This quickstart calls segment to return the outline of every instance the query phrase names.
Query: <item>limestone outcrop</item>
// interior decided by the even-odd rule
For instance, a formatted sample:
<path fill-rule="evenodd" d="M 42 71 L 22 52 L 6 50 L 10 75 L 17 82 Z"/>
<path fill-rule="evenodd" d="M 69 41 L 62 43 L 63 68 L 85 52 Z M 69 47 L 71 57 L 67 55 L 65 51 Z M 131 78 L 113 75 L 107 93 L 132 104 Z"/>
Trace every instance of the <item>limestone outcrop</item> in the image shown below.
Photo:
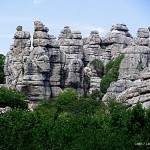
<path fill-rule="evenodd" d="M 118 81 L 114 82 L 111 83 L 110 86 L 107 91 L 103 98 L 103 102 L 111 98 L 115 99 L 119 101 L 124 101 L 129 105 L 133 105 L 138 101 L 142 102 L 143 107 L 150 107 L 149 103 L 150 93 L 148 89 L 150 89 L 149 85 L 149 71 L 148 71 L 150 67 L 150 48 L 148 44 L 150 39 L 149 40 L 149 35 L 150 33 L 148 29 L 140 28 L 139 28 L 137 32 L 137 37 L 132 40 L 132 44 L 121 50 L 121 53 L 124 53 L 125 55 L 120 65 Z"/>
<path fill-rule="evenodd" d="M 118 100 L 124 101 L 129 105 L 135 105 L 139 100 L 142 103 L 143 107 L 148 108 L 146 107 L 150 107 L 150 68 L 145 68 L 140 74 L 141 79 L 134 81 L 131 87 L 129 88 L 128 88 L 121 93 L 115 98 Z"/>
<path fill-rule="evenodd" d="M 102 39 L 102 45 L 108 49 L 112 50 L 111 51 L 112 57 L 114 58 L 120 54 L 122 49 L 126 48 L 127 46 L 132 45 L 133 41 L 133 38 L 129 32 L 129 30 L 125 24 L 117 24 L 113 26 L 112 26 L 110 30 Z"/>
<path fill-rule="evenodd" d="M 81 32 L 77 30 L 73 31 L 67 26 L 64 27 L 60 33 L 58 39 L 48 33 L 49 29 L 41 21 L 34 21 L 34 27 L 33 42 L 31 47 L 30 33 L 23 30 L 22 26 L 17 26 L 17 31 L 14 36 L 14 42 L 9 51 L 6 57 L 5 64 L 6 86 L 23 91 L 27 94 L 30 101 L 36 101 L 43 98 L 50 98 L 57 95 L 66 88 L 71 87 L 75 89 L 80 95 L 90 94 L 95 90 L 100 91 L 100 84 L 102 75 L 98 74 L 92 62 L 96 60 L 96 61 L 105 65 L 111 60 L 115 59 L 119 54 L 124 53 L 125 56 L 120 65 L 118 80 L 116 82 L 112 82 L 103 98 L 103 102 L 110 98 L 116 99 L 119 101 L 123 100 L 129 105 L 134 105 L 138 100 L 142 103 L 144 107 L 148 107 L 150 102 L 149 72 L 150 68 L 150 28 L 139 28 L 137 32 L 137 37 L 132 37 L 129 30 L 125 24 L 117 24 L 111 27 L 110 31 L 103 37 L 100 37 L 98 31 L 91 31 L 90 35 L 86 38 L 82 38 Z"/>
<path fill-rule="evenodd" d="M 58 38 L 58 42 L 60 46 L 60 50 L 64 58 L 63 62 L 62 63 L 62 81 L 64 82 L 62 86 L 65 87 L 72 87 L 76 89 L 82 96 L 83 94 L 83 58 L 84 58 L 83 53 L 83 45 L 81 33 L 80 31 L 71 31 L 69 27 L 67 25 L 61 32 Z"/>

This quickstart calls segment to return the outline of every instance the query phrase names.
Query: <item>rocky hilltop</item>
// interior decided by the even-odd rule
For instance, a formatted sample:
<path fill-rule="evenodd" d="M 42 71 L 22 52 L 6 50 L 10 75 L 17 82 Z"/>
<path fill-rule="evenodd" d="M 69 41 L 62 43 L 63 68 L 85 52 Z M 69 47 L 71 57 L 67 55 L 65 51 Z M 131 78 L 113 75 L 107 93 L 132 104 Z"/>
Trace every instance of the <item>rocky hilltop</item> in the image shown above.
<path fill-rule="evenodd" d="M 106 101 L 110 98 L 114 98 L 119 101 L 125 101 L 128 105 L 133 105 L 139 100 L 145 108 L 150 106 L 150 28 L 139 28 L 137 32 L 137 37 L 133 38 L 129 32 L 129 30 L 125 24 L 117 24 L 111 27 L 110 31 L 103 37 L 100 37 L 98 31 L 91 31 L 90 35 L 86 38 L 82 38 L 81 32 L 77 30 L 73 31 L 67 26 L 65 26 L 60 33 L 59 37 L 57 39 L 52 35 L 48 35 L 49 29 L 41 21 L 34 21 L 34 27 L 33 42 L 31 47 L 30 32 L 23 31 L 22 26 L 17 26 L 17 31 L 14 36 L 14 42 L 9 51 L 6 57 L 5 64 L 6 86 L 23 91 L 28 95 L 29 100 L 34 101 L 44 98 L 50 98 L 62 92 L 65 88 L 72 87 L 81 95 L 89 94 L 96 90 L 100 91 L 100 84 L 103 73 L 102 74 L 103 66 L 98 72 L 93 62 L 98 61 L 105 66 L 110 60 L 114 60 L 117 56 L 123 53 L 124 57 L 120 65 L 118 80 L 116 82 L 112 82 L 102 100 Z"/>

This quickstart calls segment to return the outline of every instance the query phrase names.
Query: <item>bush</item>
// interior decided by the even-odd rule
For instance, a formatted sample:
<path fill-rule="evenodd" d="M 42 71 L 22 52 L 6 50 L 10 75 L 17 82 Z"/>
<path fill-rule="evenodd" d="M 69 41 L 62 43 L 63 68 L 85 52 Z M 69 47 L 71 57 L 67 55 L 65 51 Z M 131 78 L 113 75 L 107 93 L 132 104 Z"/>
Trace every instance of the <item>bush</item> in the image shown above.
<path fill-rule="evenodd" d="M 94 110 L 98 107 L 100 102 L 95 100 L 90 97 L 79 97 L 76 92 L 72 89 L 68 89 L 64 92 L 59 94 L 57 97 L 53 98 L 53 100 L 41 100 L 39 107 L 37 109 L 47 108 L 48 109 L 55 112 L 58 115 L 63 112 L 68 112 L 74 114 L 86 114 L 93 113 Z"/>
<path fill-rule="evenodd" d="M 97 74 L 98 77 L 102 77 L 104 73 L 104 65 L 102 61 L 97 59 L 96 59 L 91 62 L 90 63 L 92 66 L 93 64 L 94 70 L 96 70 Z"/>
<path fill-rule="evenodd" d="M 84 93 L 86 97 L 87 96 L 90 86 L 90 77 L 88 75 L 84 74 L 84 79 L 83 83 L 84 87 L 83 85 L 84 89 Z"/>
<path fill-rule="evenodd" d="M 4 79 L 5 75 L 4 72 L 4 66 L 5 56 L 2 54 L 0 54 L 0 84 L 3 84 L 4 83 Z"/>
<path fill-rule="evenodd" d="M 92 92 L 90 95 L 91 98 L 96 100 L 101 101 L 102 97 L 104 96 L 101 91 L 100 91 L 97 89 L 93 91 Z"/>
<path fill-rule="evenodd" d="M 150 127 L 150 109 L 147 110 L 143 109 L 139 103 L 135 106 L 133 108 L 129 108 L 121 103 L 111 100 L 110 100 L 108 106 L 96 104 L 97 103 L 93 104 L 92 100 L 88 98 L 81 98 L 78 106 L 79 108 L 76 107 L 70 111 L 68 105 L 72 104 L 70 99 L 69 104 L 65 101 L 65 97 L 68 99 L 74 93 L 70 94 L 66 92 L 61 99 L 58 95 L 57 100 L 63 104 L 63 109 L 60 111 L 53 111 L 58 117 L 54 117 L 51 110 L 57 110 L 61 107 L 55 99 L 54 105 L 51 101 L 47 101 L 46 105 L 42 105 L 43 108 L 35 110 L 33 112 L 16 109 L 13 110 L 4 114 L 0 114 L 0 149 L 24 150 L 29 149 L 41 150 L 44 149 L 48 150 L 49 149 L 55 150 L 59 149 L 63 150 L 68 149 L 72 150 L 77 149 L 89 149 L 91 150 L 96 149 L 115 150 L 113 149 L 126 150 L 135 149 L 139 150 L 144 149 L 149 149 L 149 145 L 145 146 L 150 142 Z M 135 145 L 138 143 L 142 143 L 144 145 Z M 79 112 L 74 112 L 77 108 Z M 75 100 L 75 94 L 72 98 Z M 83 104 L 84 100 L 86 102 Z"/>
<path fill-rule="evenodd" d="M 119 55 L 116 59 L 112 61 L 112 60 L 106 65 L 105 74 L 102 78 L 100 85 L 100 89 L 103 94 L 105 94 L 107 91 L 108 87 L 109 87 L 111 82 L 113 81 L 117 81 L 119 73 L 119 67 L 121 62 L 124 57 L 124 54 L 120 54 L 122 55 Z"/>
<path fill-rule="evenodd" d="M 19 108 L 26 109 L 28 106 L 27 102 L 25 101 L 26 99 L 25 95 L 21 92 L 18 91 L 14 89 L 10 89 L 9 87 L 9 89 L 4 87 L 1 87 L 0 90 L 0 107 L 4 107 L 9 106 L 12 108 Z"/>

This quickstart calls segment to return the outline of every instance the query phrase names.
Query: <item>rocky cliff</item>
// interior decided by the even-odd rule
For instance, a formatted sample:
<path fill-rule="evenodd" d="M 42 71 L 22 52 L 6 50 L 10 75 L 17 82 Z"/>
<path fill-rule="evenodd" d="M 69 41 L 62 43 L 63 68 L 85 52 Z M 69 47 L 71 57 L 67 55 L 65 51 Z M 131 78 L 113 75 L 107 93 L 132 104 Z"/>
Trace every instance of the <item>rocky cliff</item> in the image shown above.
<path fill-rule="evenodd" d="M 17 26 L 17 31 L 14 36 L 14 42 L 9 51 L 6 57 L 5 63 L 6 85 L 8 86 L 25 92 L 30 100 L 35 101 L 44 98 L 49 98 L 56 95 L 64 90 L 65 88 L 70 87 L 74 88 L 80 95 L 88 94 L 95 90 L 100 90 L 100 82 L 103 75 L 103 67 L 100 67 L 100 71 L 96 69 L 94 63 L 97 63 L 105 65 L 111 60 L 115 59 L 119 54 L 124 53 L 125 55 L 120 65 L 118 81 L 112 82 L 103 98 L 103 101 L 113 98 L 124 101 L 130 105 L 134 105 L 138 100 L 142 102 L 144 107 L 148 107 L 150 104 L 150 42 L 150 28 L 139 28 L 137 32 L 137 37 L 133 38 L 129 32 L 129 30 L 125 24 L 115 24 L 104 37 L 100 37 L 98 31 L 91 31 L 89 37 L 83 39 L 80 31 L 73 31 L 66 25 L 60 34 L 57 40 L 54 36 L 48 34 L 49 29 L 40 21 L 34 21 L 34 27 L 33 42 L 31 47 L 30 33 L 22 30 L 22 26 Z"/>

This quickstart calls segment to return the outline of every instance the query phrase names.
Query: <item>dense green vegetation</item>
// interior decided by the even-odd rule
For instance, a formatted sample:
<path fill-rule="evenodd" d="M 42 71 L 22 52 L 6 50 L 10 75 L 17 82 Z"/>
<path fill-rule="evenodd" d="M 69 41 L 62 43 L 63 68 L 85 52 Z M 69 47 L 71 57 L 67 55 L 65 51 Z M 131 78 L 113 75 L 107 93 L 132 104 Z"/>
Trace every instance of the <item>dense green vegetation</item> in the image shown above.
<path fill-rule="evenodd" d="M 90 87 L 90 77 L 88 75 L 84 74 L 84 79 L 83 84 L 85 97 L 87 95 Z"/>
<path fill-rule="evenodd" d="M 91 62 L 90 63 L 92 66 L 93 64 L 94 70 L 96 70 L 97 74 L 98 77 L 102 77 L 104 73 L 104 66 L 103 62 L 97 59 L 96 59 Z"/>
<path fill-rule="evenodd" d="M 4 64 L 5 56 L 2 54 L 0 54 L 0 83 L 1 85 L 4 81 L 4 75 L 5 77 L 4 72 Z"/>
<path fill-rule="evenodd" d="M 107 92 L 108 87 L 109 87 L 111 82 L 113 81 L 117 81 L 119 73 L 119 67 L 121 62 L 124 57 L 124 54 L 119 55 L 115 60 L 110 60 L 107 64 L 105 68 L 105 74 L 102 78 L 100 85 L 101 92 L 104 94 Z"/>
<path fill-rule="evenodd" d="M 19 108 L 26 109 L 28 106 L 27 102 L 24 100 L 26 100 L 26 96 L 23 94 L 25 93 L 19 92 L 17 90 L 9 88 L 10 89 L 4 88 L 6 87 L 1 87 L 0 90 L 0 107 L 4 107 L 9 106 L 12 108 Z"/>
<path fill-rule="evenodd" d="M 141 149 L 145 150 L 150 148 L 150 109 L 146 110 L 142 108 L 141 104 L 139 103 L 131 109 L 127 109 L 126 105 L 111 100 L 108 105 L 104 105 L 101 101 L 97 101 L 89 97 L 78 97 L 76 92 L 70 89 L 67 90 L 67 91 L 54 98 L 53 100 L 42 100 L 39 105 L 39 107 L 32 112 L 30 111 L 19 109 L 14 109 L 11 111 L 4 114 L 0 114 L 0 149 L 5 150 L 9 149 L 14 150 L 28 150 L 32 149 L 37 150 L 81 150 L 116 150 L 114 149 L 122 150 Z"/>

